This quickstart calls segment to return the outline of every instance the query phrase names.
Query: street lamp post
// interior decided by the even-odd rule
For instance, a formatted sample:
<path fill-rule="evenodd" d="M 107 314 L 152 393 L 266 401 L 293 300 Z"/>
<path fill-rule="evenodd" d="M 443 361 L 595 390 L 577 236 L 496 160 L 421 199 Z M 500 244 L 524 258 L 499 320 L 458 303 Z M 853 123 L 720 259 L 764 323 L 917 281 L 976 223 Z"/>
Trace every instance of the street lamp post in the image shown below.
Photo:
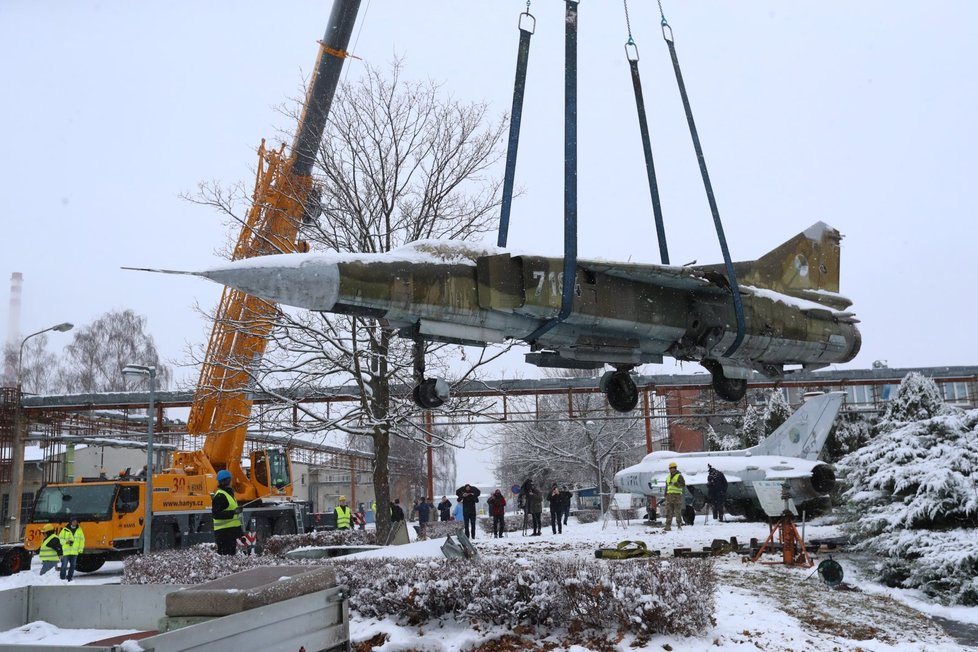
<path fill-rule="evenodd" d="M 153 450 L 154 428 L 154 408 L 156 368 L 151 366 L 135 365 L 126 365 L 121 372 L 125 375 L 147 376 L 149 381 L 148 423 L 147 432 L 147 462 L 145 478 L 146 485 L 145 492 L 145 511 L 143 537 L 143 554 L 149 554 L 151 546 L 153 509 L 152 503 L 153 491 Z"/>
<path fill-rule="evenodd" d="M 24 453 L 26 424 L 24 420 L 22 402 L 22 371 L 24 346 L 29 339 L 40 334 L 51 331 L 65 332 L 73 329 L 73 324 L 65 322 L 30 334 L 23 338 L 20 343 L 16 376 L 17 389 L 16 394 L 14 427 L 12 449 L 11 483 L 13 490 L 13 494 L 10 499 L 11 523 L 7 541 L 16 544 L 20 539 L 20 529 L 21 525 L 20 516 L 21 511 L 24 476 Z"/>

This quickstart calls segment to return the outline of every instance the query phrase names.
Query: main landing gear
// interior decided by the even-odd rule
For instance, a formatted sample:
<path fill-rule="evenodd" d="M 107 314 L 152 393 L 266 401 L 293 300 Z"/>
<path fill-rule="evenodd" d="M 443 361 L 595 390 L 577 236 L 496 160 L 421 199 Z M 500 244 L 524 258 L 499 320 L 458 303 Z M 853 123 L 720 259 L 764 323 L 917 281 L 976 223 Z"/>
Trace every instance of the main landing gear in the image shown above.
<path fill-rule="evenodd" d="M 448 384 L 443 378 L 426 378 L 413 388 L 413 399 L 418 406 L 424 409 L 434 409 L 440 407 L 449 397 L 450 393 Z"/>
<path fill-rule="evenodd" d="M 425 342 L 419 333 L 414 333 L 414 376 L 416 384 L 412 392 L 413 398 L 416 404 L 423 409 L 434 409 L 443 405 L 450 398 L 450 389 L 448 383 L 443 378 L 425 378 Z"/>
<path fill-rule="evenodd" d="M 729 378 L 724 375 L 722 365 L 714 360 L 704 360 L 700 363 L 711 373 L 713 389 L 720 398 L 732 402 L 736 402 L 740 400 L 745 396 L 747 387 L 747 380 Z"/>
<path fill-rule="evenodd" d="M 618 412 L 630 412 L 636 407 L 639 395 L 638 390 L 628 371 L 623 369 L 606 372 L 602 377 L 599 387 L 605 393 L 610 406 Z"/>

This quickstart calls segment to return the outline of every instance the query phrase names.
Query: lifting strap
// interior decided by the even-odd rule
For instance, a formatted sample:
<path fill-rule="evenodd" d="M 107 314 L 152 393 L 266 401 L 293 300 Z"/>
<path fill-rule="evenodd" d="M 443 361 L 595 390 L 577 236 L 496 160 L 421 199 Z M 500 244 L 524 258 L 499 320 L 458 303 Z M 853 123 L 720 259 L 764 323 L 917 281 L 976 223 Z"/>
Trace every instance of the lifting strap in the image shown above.
<path fill-rule="evenodd" d="M 626 57 L 629 63 L 635 96 L 638 117 L 655 222 L 661 261 L 662 265 L 669 265 L 669 259 L 665 231 L 654 165 L 645 106 L 638 64 L 639 58 L 638 50 L 632 35 L 628 10 L 627 0 L 624 0 L 624 7 L 626 23 L 628 34 L 628 40 L 625 45 Z"/>
<path fill-rule="evenodd" d="M 733 299 L 737 324 L 737 331 L 735 340 L 723 355 L 728 357 L 735 353 L 743 341 L 745 330 L 744 312 L 735 272 L 730 256 L 709 176 L 682 76 L 674 43 L 672 30 L 663 13 L 661 0 L 659 0 L 662 33 L 669 49 L 687 120 L 713 218 L 723 256 L 725 268 Z"/>
<path fill-rule="evenodd" d="M 518 146 L 520 132 L 530 41 L 535 29 L 535 19 L 529 12 L 530 0 L 526 0 L 526 11 L 520 14 L 519 22 L 520 36 L 510 124 L 508 147 L 501 203 L 501 211 L 497 242 L 498 247 L 505 247 L 507 243 Z"/>
<path fill-rule="evenodd" d="M 543 335 L 565 319 L 571 312 L 576 281 L 577 253 L 577 77 L 577 29 L 579 0 L 566 0 L 565 35 L 565 103 L 564 170 L 565 174 L 564 191 L 564 259 L 563 264 L 561 306 L 557 316 L 547 321 L 527 337 L 526 341 L 533 344 Z"/>

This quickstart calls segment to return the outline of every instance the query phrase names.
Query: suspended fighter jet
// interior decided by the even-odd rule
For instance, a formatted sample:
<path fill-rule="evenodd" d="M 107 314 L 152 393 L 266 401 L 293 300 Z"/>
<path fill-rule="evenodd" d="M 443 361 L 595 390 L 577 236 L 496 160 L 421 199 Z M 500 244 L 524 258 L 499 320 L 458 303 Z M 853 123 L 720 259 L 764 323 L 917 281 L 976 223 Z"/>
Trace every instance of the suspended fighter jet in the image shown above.
<path fill-rule="evenodd" d="M 788 364 L 808 370 L 854 359 L 862 341 L 847 299 L 839 294 L 840 233 L 821 221 L 755 261 L 734 263 L 744 318 L 743 338 L 739 338 L 733 298 L 723 265 L 680 266 L 578 260 L 572 308 L 564 319 L 558 320 L 562 299 L 563 259 L 520 254 L 453 241 L 419 241 L 385 254 L 282 254 L 239 260 L 200 272 L 155 271 L 201 276 L 272 302 L 319 311 L 376 318 L 406 337 L 482 346 L 491 343 L 522 339 L 531 346 L 526 361 L 542 367 L 599 369 L 607 365 L 615 368 L 602 376 L 601 387 L 613 408 L 624 413 L 634 408 L 640 395 L 629 373 L 638 365 L 662 362 L 664 356 L 701 363 L 712 375 L 713 387 L 721 398 L 735 402 L 744 396 L 748 378 L 754 370 L 774 380 L 782 377 Z M 431 377 L 420 381 L 413 394 L 421 407 L 436 408 L 447 398 L 447 383 Z M 540 326 L 556 321 L 547 331 Z"/>
<path fill-rule="evenodd" d="M 736 515 L 746 515 L 748 519 L 764 515 L 753 483 L 769 481 L 787 483 L 790 496 L 797 508 L 812 514 L 835 485 L 835 475 L 831 466 L 817 460 L 843 401 L 845 392 L 832 392 L 810 398 L 777 429 L 756 446 L 742 450 L 677 453 L 670 451 L 656 451 L 648 455 L 638 464 L 619 471 L 615 476 L 615 485 L 621 492 L 645 494 L 663 500 L 669 463 L 676 462 L 686 484 L 687 504 L 698 510 L 707 500 L 707 478 L 710 465 L 722 472 L 727 480 L 726 511 Z"/>

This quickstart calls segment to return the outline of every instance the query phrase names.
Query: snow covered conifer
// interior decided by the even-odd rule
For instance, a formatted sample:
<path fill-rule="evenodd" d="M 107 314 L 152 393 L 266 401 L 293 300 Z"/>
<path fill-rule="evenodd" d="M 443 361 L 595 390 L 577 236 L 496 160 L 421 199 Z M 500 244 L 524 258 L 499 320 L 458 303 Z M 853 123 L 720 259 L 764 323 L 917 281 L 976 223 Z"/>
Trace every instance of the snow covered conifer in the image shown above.
<path fill-rule="evenodd" d="M 907 422 L 920 420 L 946 413 L 952 409 L 944 401 L 940 390 L 933 380 L 916 372 L 911 372 L 901 381 L 895 398 L 888 403 L 883 418 L 883 422 Z"/>
<path fill-rule="evenodd" d="M 763 431 L 760 436 L 766 436 L 772 433 L 786 421 L 790 416 L 792 411 L 782 391 L 775 390 L 771 393 L 763 413 Z"/>
<path fill-rule="evenodd" d="M 974 481 L 978 475 L 978 410 L 963 412 L 934 402 L 941 396 L 933 380 L 911 373 L 903 382 L 893 405 L 889 406 L 879 434 L 865 446 L 843 458 L 836 466 L 850 486 L 844 495 L 852 518 L 845 527 L 861 549 L 873 552 L 878 558 L 873 567 L 880 580 L 892 586 L 918 589 L 945 602 L 971 605 L 978 604 L 978 498 Z"/>
<path fill-rule="evenodd" d="M 754 405 L 748 405 L 743 418 L 742 435 L 743 447 L 750 447 L 756 445 L 764 435 L 764 424 L 763 415 Z"/>

